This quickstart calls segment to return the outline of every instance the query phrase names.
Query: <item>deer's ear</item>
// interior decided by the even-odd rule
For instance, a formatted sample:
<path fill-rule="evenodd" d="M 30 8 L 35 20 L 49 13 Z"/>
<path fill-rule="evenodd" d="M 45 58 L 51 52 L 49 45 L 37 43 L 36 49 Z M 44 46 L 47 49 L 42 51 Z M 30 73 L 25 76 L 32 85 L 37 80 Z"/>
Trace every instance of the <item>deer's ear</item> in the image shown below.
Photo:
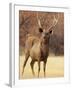
<path fill-rule="evenodd" d="M 42 33 L 43 31 L 43 29 L 41 28 L 39 28 L 39 32 Z"/>
<path fill-rule="evenodd" d="M 51 34 L 54 32 L 51 30 L 48 32 Z"/>

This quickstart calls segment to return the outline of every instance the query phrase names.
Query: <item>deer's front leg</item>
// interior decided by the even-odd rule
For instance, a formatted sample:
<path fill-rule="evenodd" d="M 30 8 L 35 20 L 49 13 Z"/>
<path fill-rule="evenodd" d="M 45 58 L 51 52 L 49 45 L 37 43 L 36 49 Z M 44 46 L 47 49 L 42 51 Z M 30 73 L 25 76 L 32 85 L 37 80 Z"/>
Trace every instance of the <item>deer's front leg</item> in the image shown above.
<path fill-rule="evenodd" d="M 45 71 L 46 69 L 46 61 L 44 61 L 43 65 L 44 63 L 43 67 L 44 73 L 44 78 L 46 75 Z"/>
<path fill-rule="evenodd" d="M 32 59 L 31 63 L 30 63 L 33 75 L 35 75 L 34 70 L 34 65 L 35 61 L 33 60 Z"/>
<path fill-rule="evenodd" d="M 38 76 L 39 78 L 40 68 L 40 61 L 38 61 Z"/>

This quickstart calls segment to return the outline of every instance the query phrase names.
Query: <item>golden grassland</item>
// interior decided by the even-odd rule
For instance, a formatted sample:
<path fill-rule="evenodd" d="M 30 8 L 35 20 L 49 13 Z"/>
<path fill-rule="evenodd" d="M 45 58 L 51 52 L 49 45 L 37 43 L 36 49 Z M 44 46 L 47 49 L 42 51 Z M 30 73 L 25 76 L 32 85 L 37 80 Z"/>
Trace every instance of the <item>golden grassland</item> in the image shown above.
<path fill-rule="evenodd" d="M 63 77 L 64 75 L 64 57 L 62 56 L 49 56 L 47 60 L 46 69 L 46 78 L 50 78 L 59 77 Z M 30 66 L 31 58 L 29 58 L 24 71 L 24 73 L 22 76 L 22 68 L 24 61 L 24 56 L 20 56 L 19 63 L 19 79 L 24 79 L 37 78 L 38 74 L 38 68 L 37 61 L 34 65 L 35 76 L 33 76 L 32 71 Z M 42 61 L 41 64 L 41 68 L 39 76 L 39 78 L 44 78 L 43 65 Z"/>

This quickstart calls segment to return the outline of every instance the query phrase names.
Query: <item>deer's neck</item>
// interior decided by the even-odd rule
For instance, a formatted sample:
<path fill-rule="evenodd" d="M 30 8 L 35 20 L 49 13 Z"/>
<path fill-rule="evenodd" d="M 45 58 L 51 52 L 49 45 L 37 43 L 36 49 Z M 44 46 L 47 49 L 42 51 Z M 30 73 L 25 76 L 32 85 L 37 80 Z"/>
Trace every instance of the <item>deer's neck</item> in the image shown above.
<path fill-rule="evenodd" d="M 49 54 L 49 42 L 46 43 L 42 42 L 41 43 L 41 47 L 40 48 L 41 54 L 41 58 L 42 60 L 46 60 Z"/>
<path fill-rule="evenodd" d="M 47 54 L 49 51 L 49 40 L 45 42 L 41 41 L 41 48 L 43 52 L 44 50 Z"/>
<path fill-rule="evenodd" d="M 48 46 L 49 48 L 49 39 L 45 40 L 41 40 L 41 44 L 42 46 L 47 48 Z"/>

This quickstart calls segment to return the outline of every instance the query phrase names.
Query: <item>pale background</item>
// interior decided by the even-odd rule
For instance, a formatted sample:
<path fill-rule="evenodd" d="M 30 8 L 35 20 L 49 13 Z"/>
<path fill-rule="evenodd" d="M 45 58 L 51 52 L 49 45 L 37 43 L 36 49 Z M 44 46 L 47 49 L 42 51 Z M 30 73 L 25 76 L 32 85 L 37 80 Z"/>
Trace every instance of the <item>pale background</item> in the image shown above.
<path fill-rule="evenodd" d="M 9 90 L 11 88 L 8 86 L 9 76 L 9 2 L 12 2 L 16 0 L 1 0 L 0 3 L 0 90 L 4 89 L 7 90 L 5 89 Z M 71 40 L 70 43 L 70 77 L 71 75 L 70 80 L 70 84 L 57 84 L 45 86 L 46 85 L 42 86 L 34 86 L 21 88 L 24 90 L 24 89 L 29 90 L 41 90 L 39 89 L 43 90 L 46 89 L 46 90 L 50 89 L 48 90 L 60 90 L 58 89 L 62 90 L 60 89 L 65 90 L 72 90 L 72 69 L 71 71 L 72 65 L 72 54 L 71 56 L 72 52 L 72 40 L 70 39 Z M 31 3 L 41 5 L 50 5 L 55 3 L 56 6 L 67 6 L 71 7 L 70 21 L 70 25 L 72 22 L 72 6 L 71 6 L 72 4 L 72 0 L 48 0 L 50 1 L 46 0 L 24 0 L 26 1 L 22 0 L 17 0 L 17 2 L 19 2 L 23 1 L 23 4 L 28 4 L 29 1 L 29 5 Z M 70 33 L 72 37 L 72 30 L 71 33 Z M 71 24 L 71 29 L 72 29 L 72 25 Z M 17 89 L 21 89 L 19 88 L 14 88 Z"/>

